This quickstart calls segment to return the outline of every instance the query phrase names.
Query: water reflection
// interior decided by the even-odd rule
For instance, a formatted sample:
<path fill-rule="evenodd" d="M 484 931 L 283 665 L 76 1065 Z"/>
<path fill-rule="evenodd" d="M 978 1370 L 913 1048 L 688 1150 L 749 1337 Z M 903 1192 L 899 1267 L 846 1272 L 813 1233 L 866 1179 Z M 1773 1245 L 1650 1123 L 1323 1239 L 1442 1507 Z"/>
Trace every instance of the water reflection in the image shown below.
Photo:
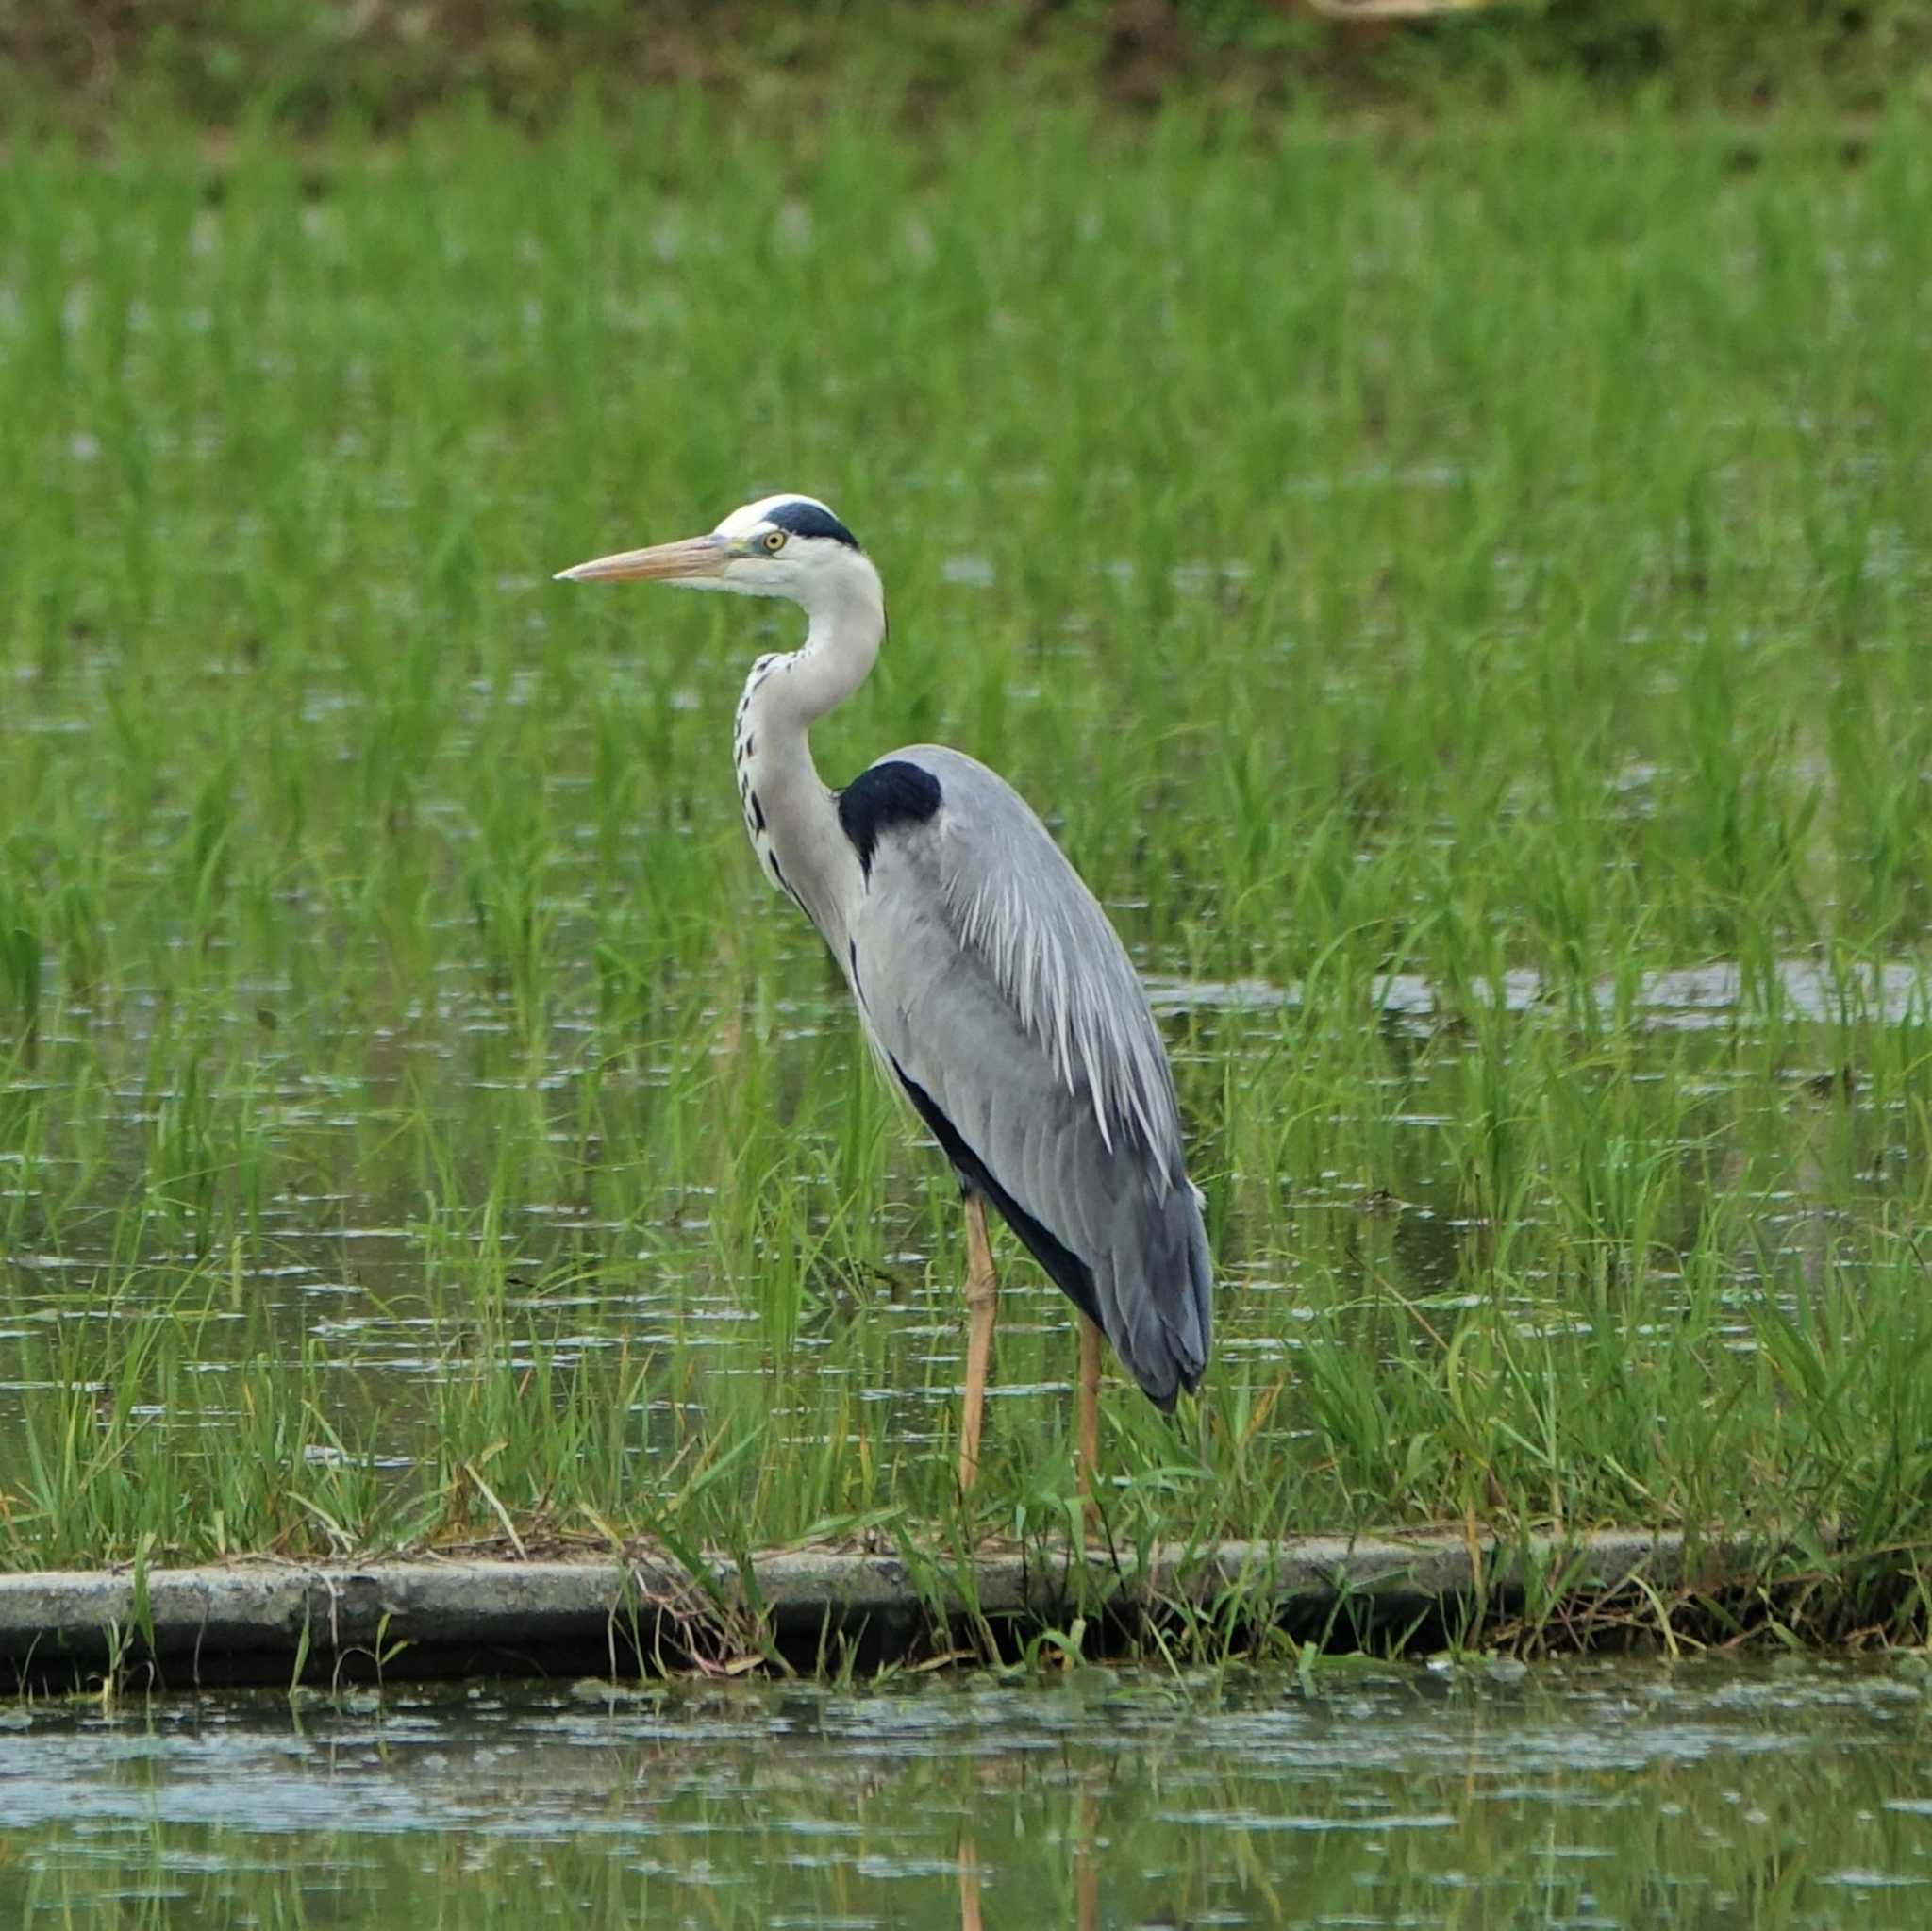
<path fill-rule="evenodd" d="M 1334 1924 L 1898 1925 L 1923 1923 L 1932 1874 L 1932 1726 L 1919 1658 L 1886 1666 L 1324 1669 L 1310 1678 L 1259 1671 L 1186 1680 L 1084 1668 L 1050 1685 L 940 1676 L 871 1695 L 759 1684 L 422 1691 L 291 1706 L 278 1697 L 204 1698 L 117 1712 L 64 1706 L 21 1713 L 0 1750 L 0 1909 L 7 1923 L 55 1923 L 95 1909 L 139 1910 L 151 1923 L 494 1923 L 560 1917 L 735 1925 Z"/>
<path fill-rule="evenodd" d="M 1807 1023 L 1826 1024 L 1851 1017 L 1883 1024 L 1932 1024 L 1932 979 L 1924 966 L 1913 961 L 1850 962 L 1840 968 L 1802 957 L 1774 960 L 1756 981 L 1742 967 L 1730 961 L 1645 972 L 1636 979 L 1631 997 L 1646 1026 L 1658 1029 L 1749 1025 L 1766 992 L 1790 1014 Z M 1454 992 L 1419 974 L 1383 974 L 1370 981 L 1369 1001 L 1374 1010 L 1400 1021 L 1432 1020 L 1457 1011 L 1464 1001 L 1512 1012 L 1529 1011 L 1558 991 L 1532 969 L 1510 969 Z M 1305 996 L 1301 987 L 1278 987 L 1260 979 L 1216 981 L 1149 975 L 1147 990 L 1157 1013 L 1193 1010 L 1253 1011 L 1299 1007 Z M 1591 998 L 1606 1012 L 1617 1008 L 1621 990 L 1607 978 L 1591 987 Z"/>

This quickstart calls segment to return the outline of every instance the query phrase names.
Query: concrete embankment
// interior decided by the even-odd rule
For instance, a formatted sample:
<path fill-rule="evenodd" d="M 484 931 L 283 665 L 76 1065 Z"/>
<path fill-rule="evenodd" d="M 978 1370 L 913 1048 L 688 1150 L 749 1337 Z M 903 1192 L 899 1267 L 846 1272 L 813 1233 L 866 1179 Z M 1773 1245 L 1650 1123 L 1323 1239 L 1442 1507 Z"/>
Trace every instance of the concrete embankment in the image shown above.
<path fill-rule="evenodd" d="M 209 1567 L 0 1574 L 0 1686 L 75 1688 L 108 1673 L 161 1685 L 352 1677 L 741 1666 L 764 1657 L 808 1669 L 914 1659 L 959 1647 L 1015 1649 L 1039 1631 L 1080 1629 L 1098 1647 L 1130 1647 L 1136 1631 L 1204 1618 L 1224 1632 L 1273 1622 L 1332 1647 L 1413 1645 L 1469 1636 L 1519 1613 L 1545 1619 L 1557 1605 L 1567 1624 L 1612 1614 L 1615 1623 L 1684 1589 L 1728 1590 L 1763 1573 L 1769 1546 L 1729 1539 L 1625 1533 L 1489 1544 L 1447 1537 L 1381 1540 L 1322 1538 L 1155 1552 L 1145 1564 L 1095 1553 L 990 1550 L 952 1558 L 814 1549 L 779 1552 L 693 1572 L 660 1555 L 527 1560 L 422 1557 L 357 1563 L 246 1562 Z"/>

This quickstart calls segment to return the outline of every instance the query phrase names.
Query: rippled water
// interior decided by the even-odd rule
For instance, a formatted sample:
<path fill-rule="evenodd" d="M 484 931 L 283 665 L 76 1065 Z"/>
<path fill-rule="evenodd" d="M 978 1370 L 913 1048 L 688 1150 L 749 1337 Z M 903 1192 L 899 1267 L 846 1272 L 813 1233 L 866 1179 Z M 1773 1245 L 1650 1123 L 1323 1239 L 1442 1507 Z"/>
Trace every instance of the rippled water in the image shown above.
<path fill-rule="evenodd" d="M 1851 1015 L 1891 1025 L 1932 1019 L 1932 989 L 1922 967 L 1905 960 L 1833 971 L 1811 959 L 1774 959 L 1763 976 L 1781 1007 L 1802 1020 L 1823 1024 Z M 1750 976 L 1735 963 L 1720 962 L 1708 966 L 1644 972 L 1634 988 L 1634 1002 L 1652 1030 L 1704 1028 L 1747 1023 L 1741 1010 L 1752 989 Z M 1151 1002 L 1158 1013 L 1201 1008 L 1240 1011 L 1298 1006 L 1302 990 L 1252 979 L 1217 982 L 1155 977 L 1147 984 Z M 1417 974 L 1391 974 L 1373 981 L 1372 1003 L 1386 1017 L 1409 1021 L 1432 1021 L 1446 1009 L 1442 989 Z M 1536 971 L 1507 970 L 1496 982 L 1478 980 L 1468 990 L 1471 999 L 1511 1011 L 1527 1011 L 1550 996 L 1551 990 Z M 1599 1005 L 1614 1007 L 1618 989 L 1607 979 L 1593 989 Z"/>
<path fill-rule="evenodd" d="M 1323 1666 L 1308 1676 L 1254 1671 L 1188 1679 L 1085 1668 L 1049 1685 L 940 1675 L 862 1696 L 795 1685 L 444 1689 L 291 1704 L 272 1695 L 204 1697 L 132 1706 L 42 1706 L 0 1719 L 0 1918 L 7 1924 L 515 1924 L 558 1921 L 708 1925 L 1917 1926 L 1932 1912 L 1932 1711 L 1922 1656 L 1878 1665 Z"/>
<path fill-rule="evenodd" d="M 574 1159 L 574 1087 L 599 1034 L 594 1010 L 553 1016 L 546 1070 L 534 1077 L 502 1038 L 508 1026 L 491 1000 L 454 992 L 422 1037 L 371 1044 L 376 1071 L 337 1079 L 289 1053 L 279 1076 L 270 1057 L 257 1134 L 285 1166 L 318 1173 L 325 1184 L 276 1187 L 255 1207 L 249 1249 L 226 1265 L 234 1292 L 196 1316 L 208 1414 L 220 1412 L 222 1378 L 251 1358 L 308 1359 L 358 1440 L 370 1429 L 392 1468 L 414 1464 L 439 1385 L 465 1369 L 467 1302 L 439 1305 L 431 1285 L 439 1244 L 475 1233 L 438 1224 L 410 1161 L 367 1153 L 390 1107 L 419 1090 L 464 1149 L 488 1159 L 494 1099 L 548 1107 Z M 513 1260 L 504 1299 L 519 1368 L 540 1353 L 560 1371 L 608 1351 L 677 1353 L 710 1375 L 761 1375 L 773 1340 L 743 1285 L 720 1277 L 703 1194 L 653 1199 L 648 1171 L 617 1188 L 621 1217 L 586 1197 L 522 1202 L 499 1239 Z M 1384 1145 L 1373 1173 L 1295 1173 L 1281 1181 L 1294 1216 L 1294 1257 L 1226 1267 L 1218 1345 L 1224 1360 L 1281 1358 L 1301 1347 L 1313 1303 L 1294 1267 L 1391 1278 L 1423 1306 L 1452 1292 L 1477 1224 L 1460 1204 L 1449 1132 L 1458 1124 L 1422 1076 L 1402 1073 L 1353 1094 Z M 1770 1007 L 1787 1013 L 1819 1054 L 1790 1068 L 1792 1088 L 1818 1076 L 1840 1024 L 1924 1024 L 1932 1002 L 1924 970 L 1909 960 L 1836 972 L 1810 960 L 1780 960 L 1758 984 L 1733 964 L 1648 974 L 1624 992 L 1646 1049 L 1722 1091 L 1736 1033 Z M 864 1321 L 875 1343 L 862 1368 L 836 1358 L 844 1315 L 833 1295 L 784 1346 L 824 1383 L 893 1407 L 892 1432 L 907 1442 L 941 1436 L 958 1378 L 958 1307 L 946 1282 L 926 1280 L 923 1191 L 938 1162 L 894 1126 L 883 1216 L 890 1274 L 866 1296 Z M 99 1373 L 99 1349 L 84 1346 L 64 1372 L 48 1343 L 78 1320 L 105 1319 L 99 1282 L 113 1275 L 119 1210 L 142 1182 L 171 1094 L 147 1092 L 133 1077 L 99 1096 L 112 1122 L 111 1152 L 56 1243 L 0 1252 L 0 1469 L 8 1425 L 53 1373 Z M 1264 1064 L 1302 989 L 1257 980 L 1205 982 L 1150 969 L 1148 989 L 1178 1055 Z M 991 1390 L 995 1403 L 1058 1390 L 1072 1362 L 1068 1304 L 1025 1269 L 1003 1290 L 1001 1338 L 1009 1367 Z M 1381 1024 L 1396 1040 L 1434 1039 L 1469 1000 L 1526 1011 L 1547 996 L 1534 974 L 1514 973 L 1450 993 L 1415 975 L 1388 975 L 1371 990 Z M 858 1055 L 856 1024 L 830 985 L 823 1000 L 788 1007 L 781 1016 L 795 1051 Z M 197 1257 L 185 1247 L 147 1256 L 139 1305 L 117 1288 L 116 1319 L 171 1318 L 172 1294 Z M 1766 1252 L 1804 1257 L 1823 1204 L 1856 1218 L 1857 1202 L 1766 1199 Z M 599 1102 L 612 1120 L 645 1105 L 662 1072 L 650 1061 L 599 1072 Z M 1860 1167 L 1879 1202 L 1895 1160 L 1896 1121 L 1860 1120 Z M 97 1047 L 52 1036 L 18 1088 L 65 1076 Z M 117 1021 L 133 1067 L 157 1009 L 135 999 Z M 1563 1311 L 1525 1301 L 1525 1328 Z M 596 1184 L 595 1152 L 586 1152 L 580 1178 Z M 1707 1143 L 1686 1141 L 1684 1158 L 1707 1158 Z M 1041 1340 L 1032 1357 L 1012 1353 L 1029 1335 Z M 680 1393 L 659 1400 L 665 1424 Z M 1750 1345 L 1741 1313 L 1733 1340 Z"/>

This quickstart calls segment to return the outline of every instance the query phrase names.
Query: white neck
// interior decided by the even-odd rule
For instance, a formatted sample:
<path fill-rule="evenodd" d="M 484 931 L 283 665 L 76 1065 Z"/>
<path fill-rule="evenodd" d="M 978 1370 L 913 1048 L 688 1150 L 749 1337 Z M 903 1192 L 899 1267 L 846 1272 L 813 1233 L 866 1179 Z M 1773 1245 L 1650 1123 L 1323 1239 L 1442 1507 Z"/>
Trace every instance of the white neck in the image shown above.
<path fill-rule="evenodd" d="M 839 823 L 833 795 L 819 778 L 808 748 L 808 727 L 857 691 L 874 666 L 886 628 L 883 591 L 877 573 L 864 554 L 853 551 L 818 575 L 798 598 L 809 620 L 805 645 L 795 653 L 760 658 L 751 670 L 738 710 L 734 748 L 741 799 L 748 833 L 766 875 L 796 897 L 843 962 L 844 933 L 841 907 L 860 879 L 857 859 Z"/>

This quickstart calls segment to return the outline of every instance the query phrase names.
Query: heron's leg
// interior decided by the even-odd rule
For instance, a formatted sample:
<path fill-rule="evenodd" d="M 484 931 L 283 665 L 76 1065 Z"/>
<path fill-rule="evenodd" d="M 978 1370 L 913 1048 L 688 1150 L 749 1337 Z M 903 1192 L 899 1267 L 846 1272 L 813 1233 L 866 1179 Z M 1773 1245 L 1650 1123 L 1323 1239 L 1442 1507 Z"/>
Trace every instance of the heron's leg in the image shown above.
<path fill-rule="evenodd" d="M 978 1862 L 974 1839 L 970 1835 L 960 1838 L 958 1859 L 960 1895 L 960 1931 L 982 1931 Z"/>
<path fill-rule="evenodd" d="M 1093 1489 L 1098 1460 L 1098 1401 L 1101 1368 L 1101 1330 L 1092 1321 L 1084 1315 L 1079 1317 L 1078 1376 L 1076 1402 L 1076 1426 L 1077 1438 L 1076 1482 L 1090 1523 L 1094 1515 Z"/>
<path fill-rule="evenodd" d="M 1079 1805 L 1079 1828 L 1074 1846 L 1075 1931 L 1096 1931 L 1099 1923 L 1098 1901 L 1099 1893 L 1096 1852 L 1098 1815 L 1098 1803 L 1094 1782 L 1091 1778 L 1082 1782 Z"/>
<path fill-rule="evenodd" d="M 986 1222 L 985 1199 L 978 1191 L 971 1190 L 964 1196 L 968 1254 L 968 1274 L 964 1291 L 968 1320 L 966 1375 L 960 1427 L 959 1484 L 963 1493 L 972 1490 L 978 1472 L 983 1407 L 995 1314 L 997 1288 Z"/>

